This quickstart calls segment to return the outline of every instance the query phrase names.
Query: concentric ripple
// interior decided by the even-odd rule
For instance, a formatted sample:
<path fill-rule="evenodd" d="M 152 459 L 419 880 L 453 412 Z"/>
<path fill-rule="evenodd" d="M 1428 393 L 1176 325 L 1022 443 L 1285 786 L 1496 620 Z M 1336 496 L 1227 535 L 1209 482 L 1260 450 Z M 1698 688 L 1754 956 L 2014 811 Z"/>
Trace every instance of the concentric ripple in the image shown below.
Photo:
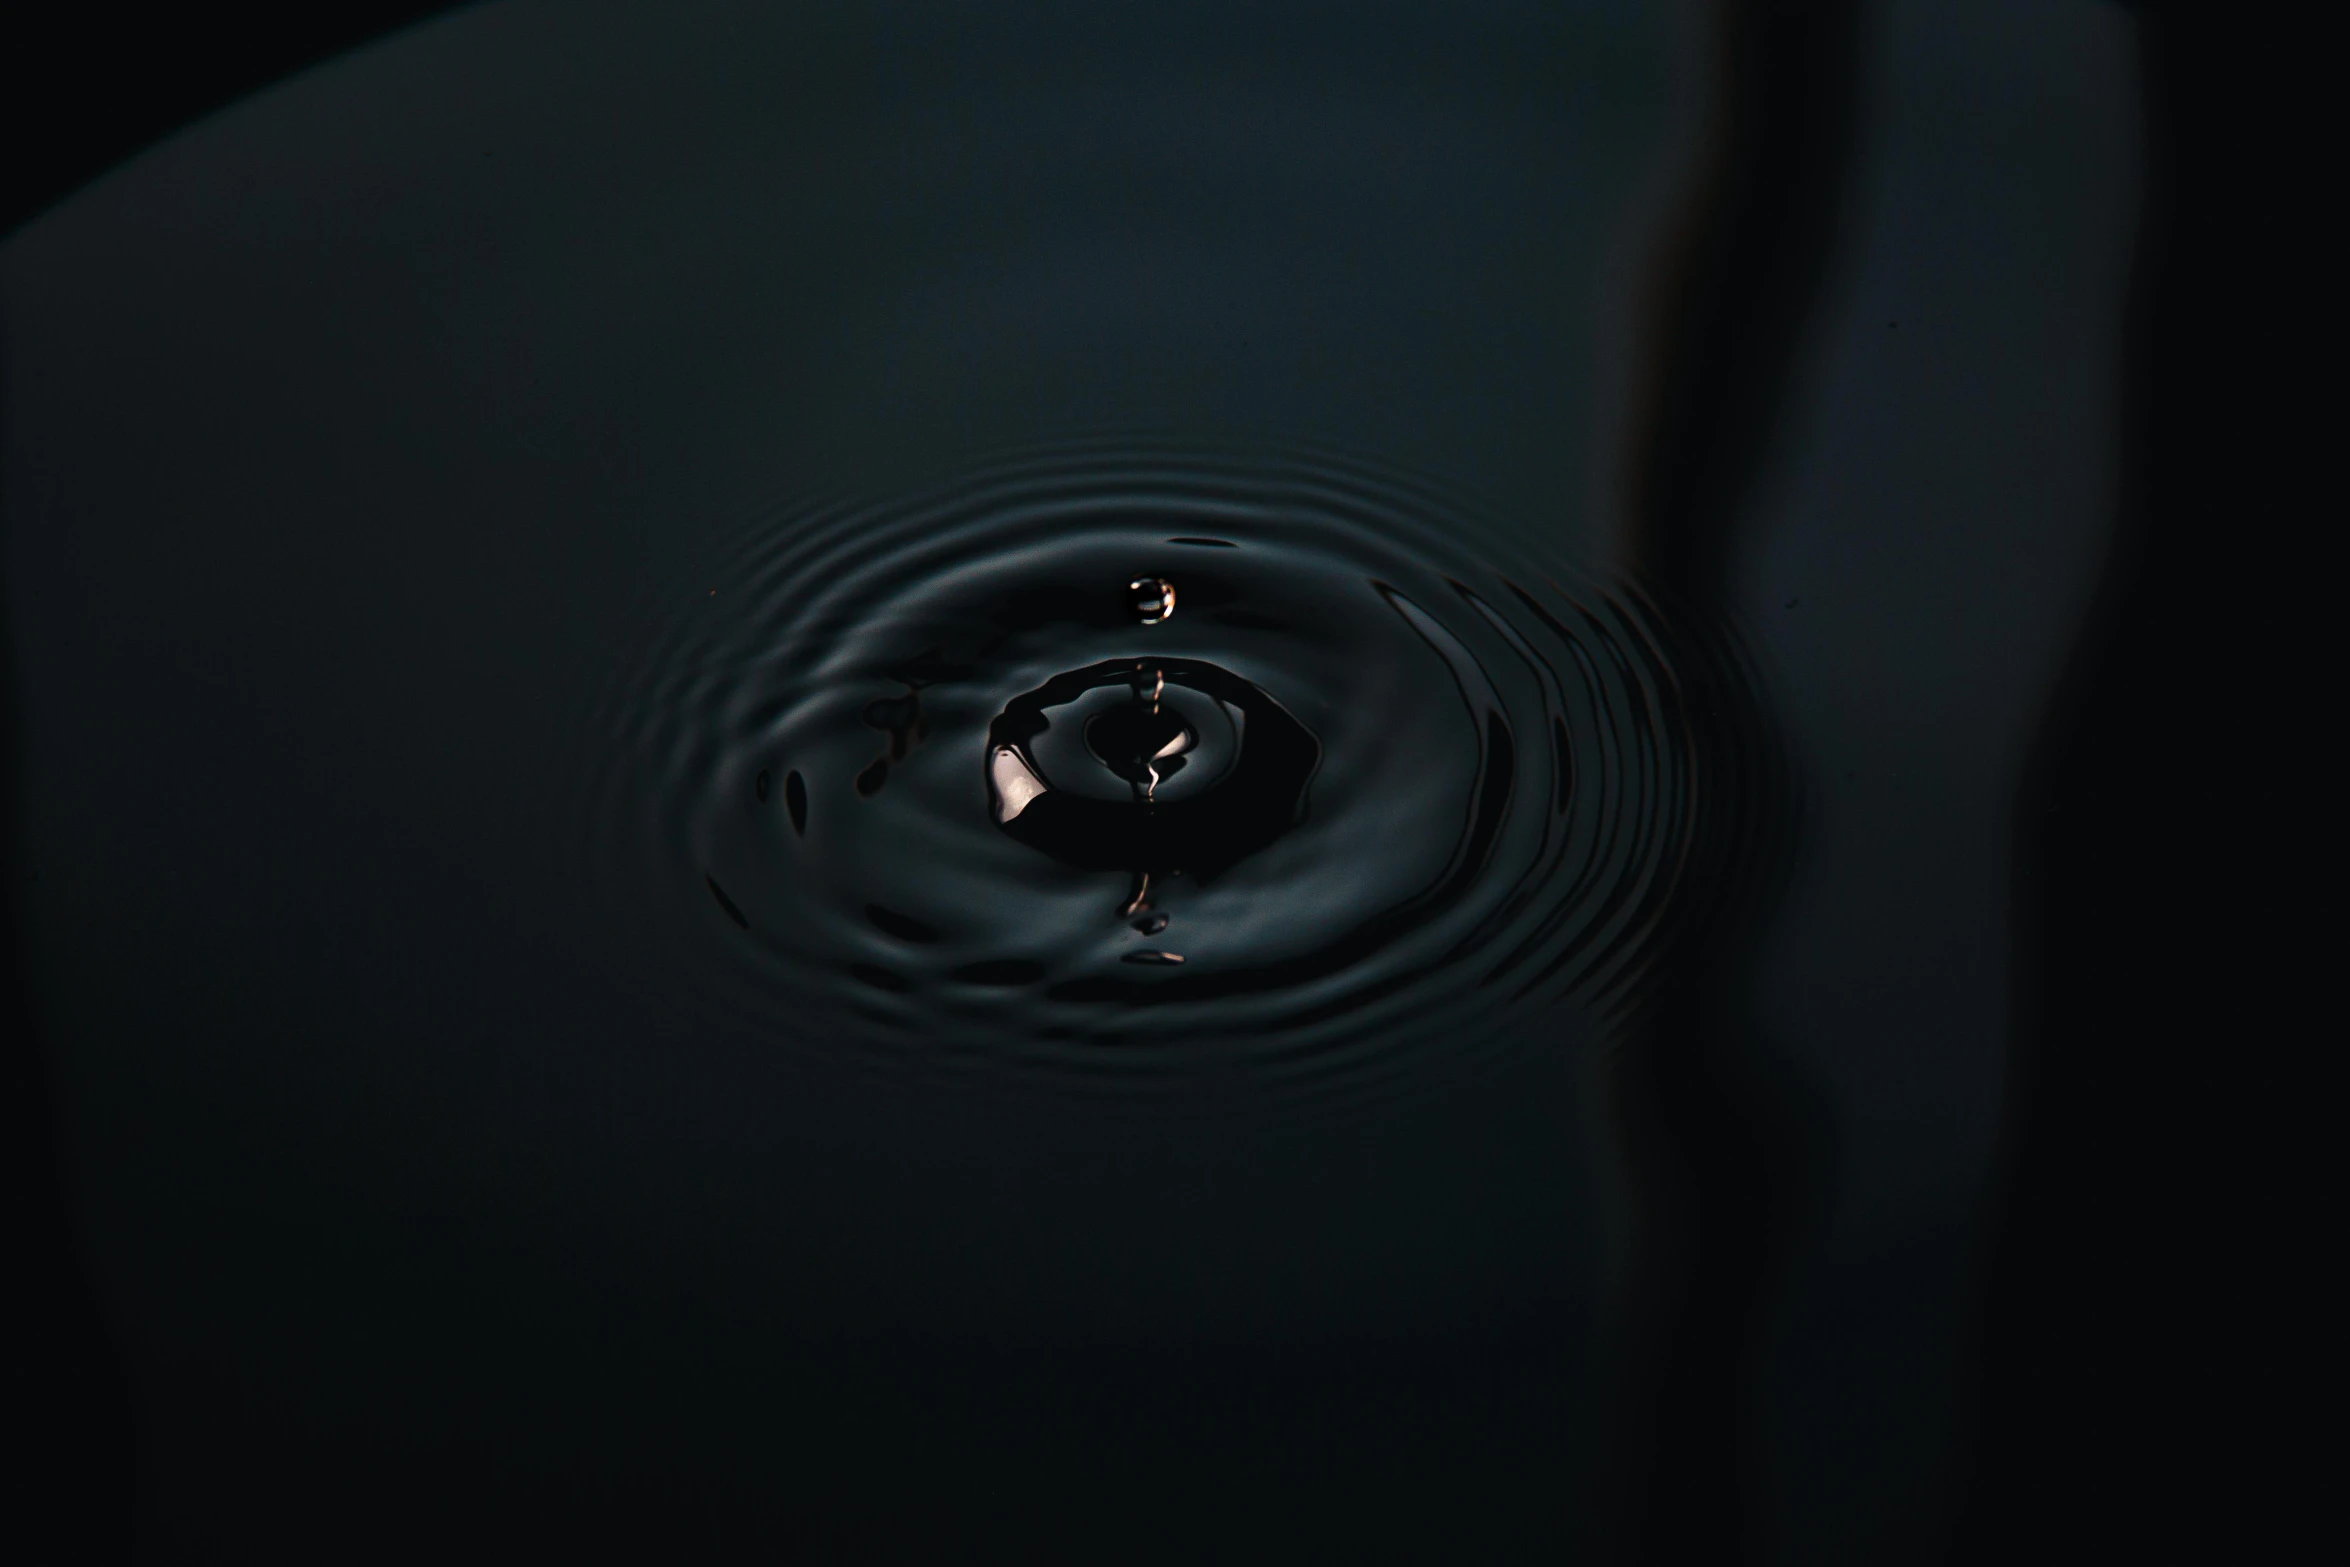
<path fill-rule="evenodd" d="M 667 601 L 626 680 L 597 715 L 590 826 L 614 898 L 674 962 L 680 1004 L 717 1010 L 792 1049 L 890 1073 L 931 1068 L 1102 1081 L 1332 1079 L 1420 1052 L 1470 1050 L 1513 1012 L 1566 999 L 1618 1015 L 1656 970 L 1703 879 L 1721 873 L 1777 772 L 1732 638 L 1674 622 L 1636 586 L 1595 582 L 1556 560 L 1492 553 L 1501 532 L 1432 488 L 1326 458 L 1122 448 L 1053 451 L 881 504 L 774 511 Z"/>

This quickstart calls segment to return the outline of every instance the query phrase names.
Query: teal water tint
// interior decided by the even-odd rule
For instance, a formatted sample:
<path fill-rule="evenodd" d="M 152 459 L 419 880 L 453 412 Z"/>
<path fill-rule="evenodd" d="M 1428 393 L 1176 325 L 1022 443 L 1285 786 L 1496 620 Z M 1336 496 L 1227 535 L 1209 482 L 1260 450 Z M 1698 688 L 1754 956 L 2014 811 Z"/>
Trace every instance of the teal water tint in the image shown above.
<path fill-rule="evenodd" d="M 923 494 L 824 510 L 776 508 L 649 615 L 637 663 L 584 727 L 580 829 L 608 869 L 601 895 L 674 960 L 679 1005 L 770 1027 L 782 1050 L 812 1031 L 831 1066 L 863 1074 L 956 1070 L 1009 1085 L 1027 1078 L 1276 1094 L 1464 1049 L 1496 1022 L 1569 999 L 1607 1016 L 1640 991 L 1710 823 L 1777 779 L 1727 716 L 1680 701 L 1690 659 L 1719 666 L 1709 689 L 1750 690 L 1725 636 L 1677 625 L 1634 585 L 1604 583 L 1556 555 L 1513 554 L 1462 504 L 1427 486 L 1323 456 L 1095 444 L 1009 461 Z M 779 814 L 758 782 L 779 772 L 804 781 L 806 811 Z M 1173 612 L 1139 614 L 1129 585 L 1140 575 L 1173 585 Z"/>

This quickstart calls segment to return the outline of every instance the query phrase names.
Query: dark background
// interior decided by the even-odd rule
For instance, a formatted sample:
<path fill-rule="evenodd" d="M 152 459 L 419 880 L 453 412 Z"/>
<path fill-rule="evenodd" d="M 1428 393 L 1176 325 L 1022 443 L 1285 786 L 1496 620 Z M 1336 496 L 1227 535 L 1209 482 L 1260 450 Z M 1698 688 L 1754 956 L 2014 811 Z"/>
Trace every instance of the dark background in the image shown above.
<path fill-rule="evenodd" d="M 72 191 L 181 126 L 264 85 L 446 6 L 355 2 L 296 11 L 257 5 L 15 5 L 0 14 L 0 233 L 13 233 Z M 10 1378 L 9 1547 L 26 1560 L 65 1562 L 132 1560 L 137 1459 L 130 1389 L 86 1283 L 58 1186 L 45 1064 L 27 998 L 16 892 L 27 874 L 20 834 L 12 825 L 6 843 L 10 895 L 6 967 L 0 970 L 0 1028 L 9 1036 L 6 1102 L 12 1253 L 25 1309 L 19 1320 L 29 1348 Z M 6 802 L 13 825 L 18 800 L 13 641 L 5 656 Z"/>
<path fill-rule="evenodd" d="M 2140 24 L 2151 165 L 2117 378 L 2123 389 L 2115 550 L 2031 765 L 2018 780 L 2015 1047 L 1997 1214 L 1980 1243 L 1979 1414 L 1960 1547 L 1971 1560 L 2106 1552 L 2130 1536 L 2169 1541 L 2189 1560 L 2261 1551 L 2314 1466 L 2284 1432 L 2285 1412 L 2308 1395 L 2295 1343 L 2325 1236 L 2304 1217 L 2324 1144 L 2306 1133 L 2313 1063 L 2335 1031 L 2299 989 L 2320 961 L 2313 907 L 2319 827 L 2316 621 L 2286 608 L 2330 501 L 2292 484 L 2292 460 L 2316 444 L 2310 402 L 2287 397 L 2313 359 L 2291 224 L 2314 198 L 2289 175 L 2312 102 L 2276 86 L 2278 38 L 2240 15 L 2175 7 Z M 161 134 L 290 71 L 422 15 L 426 8 L 334 7 L 308 32 L 227 7 L 191 12 L 18 7 L 6 26 L 9 230 Z M 23 1341 L 18 1517 L 45 1536 L 33 1559 L 110 1559 L 127 1551 L 136 1501 L 133 1397 L 81 1278 L 44 1134 L 42 1064 L 20 974 L 11 974 L 12 1137 L 35 1328 Z M 493 1470 L 397 1448 L 378 1461 L 412 1465 L 425 1492 L 485 1488 L 502 1510 L 611 1516 L 593 1475 Z M 737 1505 L 752 1480 L 687 1471 L 656 1513 Z M 202 1393 L 233 1424 L 237 1389 Z M 320 1483 L 293 1471 L 291 1493 Z"/>

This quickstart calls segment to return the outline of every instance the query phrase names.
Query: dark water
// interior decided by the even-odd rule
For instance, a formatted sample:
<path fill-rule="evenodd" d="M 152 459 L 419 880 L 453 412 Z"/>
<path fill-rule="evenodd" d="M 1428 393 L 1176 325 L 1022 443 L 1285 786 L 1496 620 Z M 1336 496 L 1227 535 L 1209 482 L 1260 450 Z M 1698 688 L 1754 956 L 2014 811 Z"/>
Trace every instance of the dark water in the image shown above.
<path fill-rule="evenodd" d="M 2109 514 L 2113 358 L 2134 186 L 2123 19 L 2080 5 L 1869 9 L 1842 225 L 1767 396 L 1718 588 L 1693 605 L 1639 570 L 1617 489 L 1654 241 L 1695 120 L 1672 14 L 1645 7 L 477 7 L 230 108 L 16 234 L 4 251 L 7 579 L 25 837 L 24 932 L 77 1238 L 137 1429 L 137 1530 L 153 1559 L 318 1559 L 340 1529 L 410 1558 L 473 1529 L 523 1558 L 547 1529 L 650 1557 L 1432 1558 L 1546 1561 L 1610 1544 L 1637 1243 L 1660 1189 L 1614 1092 L 1673 1001 L 1717 989 L 1688 926 L 1754 857 L 1785 872 L 1724 1008 L 1792 1094 L 1816 1200 L 1734 1311 L 1733 1373 L 1676 1408 L 1731 1412 L 1752 1465 L 1687 1493 L 1756 1524 L 1755 1560 L 1923 1561 L 1946 1529 L 1963 1420 L 1952 1346 L 2004 1093 L 2008 831 L 2017 765 L 2080 611 Z"/>
<path fill-rule="evenodd" d="M 1099 444 L 991 466 L 928 493 L 828 508 L 776 507 L 648 607 L 628 675 L 586 720 L 581 835 L 613 913 L 671 959 L 678 1004 L 772 1033 L 778 1050 L 809 1049 L 813 1018 L 826 1064 L 888 1075 L 955 1073 L 999 1089 L 1090 1085 L 1277 1096 L 1379 1075 L 1435 1051 L 1455 1069 L 1489 1029 L 1570 998 L 1602 1019 L 1632 1006 L 1665 943 L 1696 835 L 1727 799 L 1771 789 L 1778 759 L 1743 748 L 1737 725 L 1683 701 L 1684 665 L 1710 660 L 1738 691 L 1742 672 L 1721 632 L 1681 629 L 1634 584 L 1595 579 L 1554 556 L 1497 553 L 1473 511 L 1425 486 L 1332 459 Z"/>

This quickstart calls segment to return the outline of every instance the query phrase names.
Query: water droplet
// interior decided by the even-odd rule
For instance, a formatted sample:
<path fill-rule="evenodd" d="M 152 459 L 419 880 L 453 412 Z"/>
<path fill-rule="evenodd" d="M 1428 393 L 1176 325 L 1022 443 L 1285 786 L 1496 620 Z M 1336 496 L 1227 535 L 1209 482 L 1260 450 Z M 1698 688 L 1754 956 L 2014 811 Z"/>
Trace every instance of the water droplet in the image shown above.
<path fill-rule="evenodd" d="M 1169 916 L 1162 912 L 1150 912 L 1136 917 L 1132 922 L 1132 929 L 1145 936 L 1156 936 L 1165 930 L 1169 923 Z"/>
<path fill-rule="evenodd" d="M 1130 606 L 1145 625 L 1161 623 L 1171 617 L 1175 610 L 1176 594 L 1173 583 L 1161 577 L 1147 576 L 1133 579 L 1128 586 Z"/>
<path fill-rule="evenodd" d="M 1183 964 L 1186 960 L 1182 955 L 1161 950 L 1143 950 L 1124 954 L 1123 961 L 1129 964 L 1152 966 L 1174 966 Z"/>

